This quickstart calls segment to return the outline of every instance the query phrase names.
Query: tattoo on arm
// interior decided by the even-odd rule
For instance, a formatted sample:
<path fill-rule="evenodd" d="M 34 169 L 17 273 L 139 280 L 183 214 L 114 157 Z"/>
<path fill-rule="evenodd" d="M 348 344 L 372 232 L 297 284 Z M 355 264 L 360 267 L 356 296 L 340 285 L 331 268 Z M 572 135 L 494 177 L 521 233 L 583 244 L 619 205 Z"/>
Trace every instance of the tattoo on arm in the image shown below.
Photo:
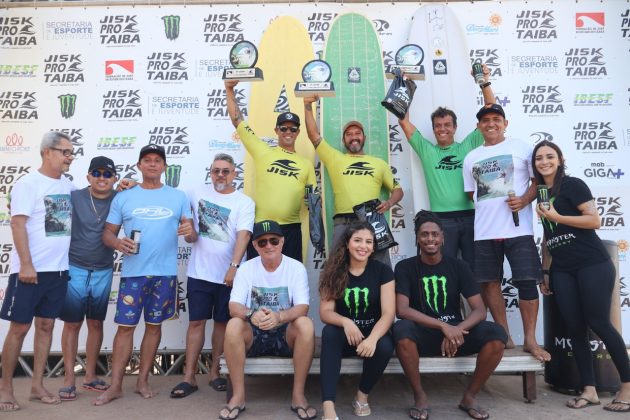
<path fill-rule="evenodd" d="M 306 104 L 305 106 L 305 110 L 310 111 L 312 111 L 312 104 L 308 103 L 310 104 Z"/>
<path fill-rule="evenodd" d="M 242 121 L 244 120 L 240 109 L 236 105 L 236 109 L 234 117 L 232 119 L 234 124 L 238 124 Z"/>

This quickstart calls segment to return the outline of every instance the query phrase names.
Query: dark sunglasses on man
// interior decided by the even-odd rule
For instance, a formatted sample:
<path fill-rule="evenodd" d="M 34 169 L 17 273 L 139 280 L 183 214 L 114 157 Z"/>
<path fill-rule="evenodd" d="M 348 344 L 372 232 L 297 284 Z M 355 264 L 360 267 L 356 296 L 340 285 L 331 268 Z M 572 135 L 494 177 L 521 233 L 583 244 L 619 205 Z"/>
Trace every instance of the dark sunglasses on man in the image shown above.
<path fill-rule="evenodd" d="M 214 175 L 221 175 L 226 176 L 230 174 L 231 172 L 231 170 L 227 168 L 213 168 L 210 172 Z"/>
<path fill-rule="evenodd" d="M 284 133 L 285 132 L 288 130 L 292 133 L 296 133 L 299 129 L 300 128 L 295 127 L 279 126 L 278 129 L 282 132 Z"/>
<path fill-rule="evenodd" d="M 90 175 L 95 178 L 98 178 L 102 176 L 103 178 L 108 179 L 112 178 L 114 175 L 111 171 L 107 170 L 101 171 L 97 169 L 90 171 Z"/>
<path fill-rule="evenodd" d="M 257 245 L 261 248 L 262 248 L 266 247 L 269 242 L 272 246 L 276 246 L 279 245 L 280 241 L 280 239 L 276 237 L 271 237 L 273 238 L 265 239 L 261 239 L 257 241 Z"/>

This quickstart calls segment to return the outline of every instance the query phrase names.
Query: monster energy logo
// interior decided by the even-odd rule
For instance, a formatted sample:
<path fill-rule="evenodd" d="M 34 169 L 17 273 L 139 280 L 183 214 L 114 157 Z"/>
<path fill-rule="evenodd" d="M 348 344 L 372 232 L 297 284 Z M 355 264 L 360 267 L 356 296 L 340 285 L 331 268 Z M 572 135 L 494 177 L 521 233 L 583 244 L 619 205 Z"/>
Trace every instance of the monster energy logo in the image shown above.
<path fill-rule="evenodd" d="M 556 227 L 557 227 L 557 222 L 553 222 L 549 220 L 543 216 L 541 216 L 541 223 L 547 227 L 550 232 L 554 232 Z M 552 203 L 554 202 L 556 197 L 553 197 L 549 200 L 551 204 Z"/>
<path fill-rule="evenodd" d="M 446 282 L 446 277 L 442 276 L 439 277 L 434 275 L 430 277 L 422 277 L 422 278 L 426 300 L 430 308 L 436 313 L 438 313 L 446 308 L 447 299 Z M 439 300 L 440 290 L 443 295 L 442 301 Z M 441 308 L 439 307 L 441 302 Z"/>
<path fill-rule="evenodd" d="M 360 296 L 363 292 L 364 297 L 363 298 L 364 304 L 363 313 L 365 313 L 369 306 L 368 302 L 369 290 L 368 288 L 363 288 L 355 287 L 353 288 L 346 288 L 345 290 L 344 301 L 351 315 L 353 314 L 352 306 L 352 302 L 354 305 L 354 316 L 357 317 L 359 312 L 360 302 Z M 351 295 L 353 295 L 353 301 L 350 301 Z"/>
<path fill-rule="evenodd" d="M 181 173 L 182 165 L 170 165 L 166 168 L 165 175 L 165 181 L 168 186 L 175 188 L 179 185 Z"/>
<path fill-rule="evenodd" d="M 59 95 L 58 97 L 60 101 L 60 108 L 61 116 L 66 119 L 70 118 L 74 115 L 76 107 L 76 103 L 77 95 L 71 94 L 66 94 L 64 95 Z"/>
<path fill-rule="evenodd" d="M 262 227 L 265 232 L 269 231 L 271 227 L 270 222 L 262 222 Z"/>
<path fill-rule="evenodd" d="M 166 38 L 170 40 L 174 40 L 178 38 L 179 34 L 180 26 L 180 16 L 171 15 L 167 16 L 163 16 L 162 19 L 164 22 L 164 26 Z"/>

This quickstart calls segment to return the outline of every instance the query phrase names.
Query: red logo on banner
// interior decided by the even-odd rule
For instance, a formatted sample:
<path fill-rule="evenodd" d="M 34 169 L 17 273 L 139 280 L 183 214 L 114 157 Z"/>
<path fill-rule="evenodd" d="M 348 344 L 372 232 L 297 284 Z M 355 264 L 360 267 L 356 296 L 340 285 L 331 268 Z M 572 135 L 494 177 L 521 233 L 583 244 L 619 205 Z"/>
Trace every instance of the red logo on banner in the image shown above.
<path fill-rule="evenodd" d="M 132 74 L 134 73 L 134 60 L 110 60 L 105 62 L 105 74 L 109 76 L 121 75 Z"/>
<path fill-rule="evenodd" d="M 5 140 L 5 144 L 8 146 L 22 146 L 23 142 L 23 137 L 18 135 L 17 133 L 13 133 L 12 135 L 7 136 Z"/>
<path fill-rule="evenodd" d="M 601 27 L 605 26 L 605 12 L 593 12 L 591 13 L 576 13 L 575 24 L 576 28 L 595 27 Z"/>

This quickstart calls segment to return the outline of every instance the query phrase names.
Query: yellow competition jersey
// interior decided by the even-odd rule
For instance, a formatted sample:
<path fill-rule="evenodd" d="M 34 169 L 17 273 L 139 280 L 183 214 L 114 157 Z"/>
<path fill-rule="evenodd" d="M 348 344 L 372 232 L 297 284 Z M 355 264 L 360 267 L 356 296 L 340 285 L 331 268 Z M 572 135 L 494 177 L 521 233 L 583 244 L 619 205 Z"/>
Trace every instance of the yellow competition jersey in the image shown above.
<path fill-rule="evenodd" d="M 399 186 L 393 176 L 391 169 L 387 163 L 381 159 L 367 155 L 352 155 L 343 153 L 335 149 L 323 139 L 315 150 L 324 164 L 329 174 L 334 194 L 335 208 L 335 214 L 353 213 L 353 206 L 375 198 L 379 197 L 382 185 L 386 187 L 390 192 Z"/>
<path fill-rule="evenodd" d="M 237 128 L 237 132 L 246 149 L 252 156 L 255 162 L 255 196 L 251 198 L 256 202 L 255 217 L 256 222 L 267 219 L 274 220 L 281 224 L 300 223 L 300 211 L 304 198 L 306 185 L 316 185 L 314 168 L 311 162 L 294 152 L 290 152 L 278 147 L 271 147 L 258 137 L 244 120 Z"/>

